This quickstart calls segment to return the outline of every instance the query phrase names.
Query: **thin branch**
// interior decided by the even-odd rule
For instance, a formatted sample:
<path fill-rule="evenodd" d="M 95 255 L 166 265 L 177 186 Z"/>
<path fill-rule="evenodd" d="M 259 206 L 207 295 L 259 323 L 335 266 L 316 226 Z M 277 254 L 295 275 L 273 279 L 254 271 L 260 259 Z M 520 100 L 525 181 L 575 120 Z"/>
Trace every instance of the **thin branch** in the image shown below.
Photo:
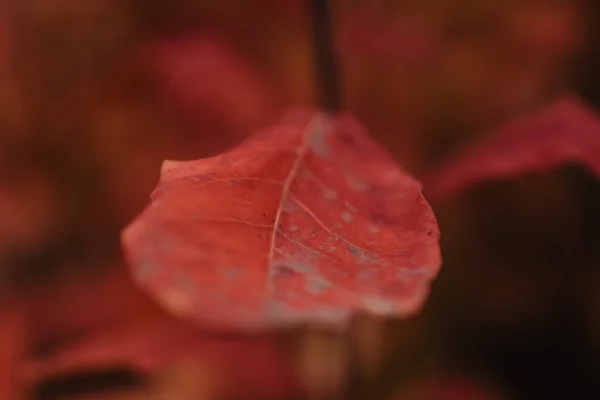
<path fill-rule="evenodd" d="M 334 49 L 334 38 L 329 0 L 309 0 L 311 14 L 313 23 L 314 57 L 315 66 L 316 82 L 320 91 L 320 105 L 328 111 L 335 112 L 341 110 L 341 91 L 340 76 L 336 61 Z"/>

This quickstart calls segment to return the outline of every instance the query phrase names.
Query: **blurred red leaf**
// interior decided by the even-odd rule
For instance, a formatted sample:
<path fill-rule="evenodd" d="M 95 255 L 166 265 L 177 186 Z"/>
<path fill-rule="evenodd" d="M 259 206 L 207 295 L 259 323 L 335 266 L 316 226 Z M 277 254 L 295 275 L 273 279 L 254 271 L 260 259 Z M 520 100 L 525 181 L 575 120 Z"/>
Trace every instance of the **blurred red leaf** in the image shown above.
<path fill-rule="evenodd" d="M 600 178 L 600 121 L 595 113 L 584 105 L 582 101 L 574 97 L 564 97 L 550 106 L 532 114 L 516 119 L 494 130 L 482 140 L 447 162 L 435 168 L 428 178 L 424 179 L 426 194 L 435 199 L 446 199 L 480 182 L 506 178 L 511 178 L 530 173 L 541 172 L 554 169 L 568 163 L 578 163 L 589 169 L 593 174 Z"/>
<path fill-rule="evenodd" d="M 135 286 L 124 269 L 113 268 L 108 271 L 83 277 L 72 277 L 37 294 L 28 293 L 25 315 L 33 343 L 46 344 L 46 350 L 34 352 L 24 360 L 19 360 L 18 377 L 21 384 L 30 387 L 46 380 L 83 372 L 104 371 L 114 368 L 128 368 L 139 373 L 152 375 L 180 362 L 190 360 L 207 366 L 216 380 L 227 379 L 219 389 L 233 395 L 240 393 L 252 393 L 273 395 L 298 391 L 298 382 L 273 337 L 266 335 L 212 335 L 186 322 L 166 314 L 150 299 Z M 246 368 L 248 359 L 252 359 L 252 368 Z M 16 351 L 13 341 L 5 343 Z"/>
<path fill-rule="evenodd" d="M 178 133 L 185 135 L 188 139 L 201 138 L 203 145 L 210 146 L 215 142 L 214 146 L 231 144 L 263 125 L 273 113 L 276 105 L 275 96 L 267 81 L 261 76 L 257 67 L 251 64 L 249 60 L 239 53 L 226 41 L 216 35 L 202 32 L 164 38 L 148 44 L 141 50 L 141 57 L 155 78 L 168 111 L 174 119 Z"/>
<path fill-rule="evenodd" d="M 55 377 L 63 376 L 84 371 L 101 371 L 113 368 L 129 368 L 141 374 L 154 374 L 178 362 L 189 360 L 195 360 L 210 368 L 211 374 L 218 382 L 226 379 L 227 384 L 219 387 L 220 391 L 230 395 L 242 393 L 256 393 L 272 395 L 297 391 L 294 381 L 293 369 L 288 366 L 283 355 L 269 336 L 247 336 L 232 337 L 211 335 L 172 319 L 164 319 L 152 324 L 136 326 L 132 324 L 114 327 L 105 331 L 101 331 L 62 349 L 49 357 L 31 359 L 23 365 L 20 371 L 20 378 L 27 386 Z M 252 360 L 252 368 L 248 368 L 247 360 Z"/>
<path fill-rule="evenodd" d="M 152 320 L 163 314 L 149 297 L 140 292 L 131 281 L 126 269 L 110 267 L 109 271 L 100 271 L 96 273 L 71 274 L 62 279 L 42 288 L 24 292 L 21 301 L 29 324 L 32 328 L 32 341 L 40 343 L 59 343 L 100 330 L 104 330 L 113 325 L 118 326 L 128 321 L 137 320 Z"/>
<path fill-rule="evenodd" d="M 321 114 L 296 113 L 283 120 L 281 124 L 261 132 L 231 151 L 211 158 L 188 162 L 164 162 L 160 183 L 152 195 L 152 204 L 124 231 L 123 242 L 135 279 L 168 309 L 178 315 L 222 328 L 253 329 L 281 323 L 307 321 L 333 324 L 344 323 L 352 310 L 386 315 L 411 314 L 417 311 L 426 299 L 430 281 L 437 273 L 441 262 L 438 244 L 439 233 L 434 215 L 420 192 L 420 184 L 409 176 L 372 141 L 363 127 L 350 117 L 331 118 Z"/>

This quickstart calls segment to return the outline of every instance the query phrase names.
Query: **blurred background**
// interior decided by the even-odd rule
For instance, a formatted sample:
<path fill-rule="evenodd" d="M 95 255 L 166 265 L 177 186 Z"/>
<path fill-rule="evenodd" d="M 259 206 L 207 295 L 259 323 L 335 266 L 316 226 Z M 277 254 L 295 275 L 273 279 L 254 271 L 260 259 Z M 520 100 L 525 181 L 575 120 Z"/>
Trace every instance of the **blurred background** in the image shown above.
<path fill-rule="evenodd" d="M 286 109 L 297 106 L 319 106 L 323 88 L 316 74 L 314 16 L 306 0 L 54 0 L 0 0 L 0 336 L 0 399 L 198 399 L 242 398 L 421 399 L 600 399 L 600 255 L 597 251 L 600 201 L 598 178 L 577 165 L 561 165 L 551 171 L 473 185 L 448 202 L 428 197 L 440 221 L 444 265 L 423 313 L 406 321 L 359 320 L 347 339 L 316 332 L 293 332 L 271 337 L 215 337 L 166 315 L 129 282 L 119 247 L 119 231 L 145 207 L 164 159 L 198 159 L 229 149 L 253 132 L 276 121 Z M 600 31 L 600 4 L 592 0 L 330 0 L 330 15 L 343 109 L 355 115 L 404 168 L 418 178 L 427 176 L 446 160 L 506 121 L 542 108 L 569 93 L 581 97 L 592 110 L 600 104 Z"/>

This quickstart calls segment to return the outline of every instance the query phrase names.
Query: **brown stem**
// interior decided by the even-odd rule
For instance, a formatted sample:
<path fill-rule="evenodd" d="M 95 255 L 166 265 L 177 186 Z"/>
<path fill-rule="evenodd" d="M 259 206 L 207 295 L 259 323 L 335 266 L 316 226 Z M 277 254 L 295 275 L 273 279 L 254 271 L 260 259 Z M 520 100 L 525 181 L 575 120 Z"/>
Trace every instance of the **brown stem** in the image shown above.
<path fill-rule="evenodd" d="M 332 26 L 330 5 L 328 0 L 309 0 L 309 4 L 312 17 L 312 22 L 314 46 L 314 56 L 316 80 L 320 93 L 320 104 L 326 111 L 335 112 L 341 110 L 341 94 L 340 75 L 337 66 L 334 51 L 334 36 Z"/>

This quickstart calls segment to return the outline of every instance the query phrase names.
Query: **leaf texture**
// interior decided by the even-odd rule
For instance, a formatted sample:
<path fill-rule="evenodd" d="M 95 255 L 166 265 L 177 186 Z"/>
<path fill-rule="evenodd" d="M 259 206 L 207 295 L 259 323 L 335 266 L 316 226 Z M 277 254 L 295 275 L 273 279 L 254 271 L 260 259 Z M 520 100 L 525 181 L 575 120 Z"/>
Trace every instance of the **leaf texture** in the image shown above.
<path fill-rule="evenodd" d="M 572 163 L 577 163 L 589 169 L 591 173 L 600 179 L 600 121 L 597 115 L 575 96 L 562 98 L 550 106 L 537 112 L 512 121 L 496 129 L 480 142 L 475 144 L 462 153 L 438 167 L 424 180 L 426 193 L 433 199 L 447 199 L 481 182 L 515 177 L 531 173 L 548 171 Z"/>
<path fill-rule="evenodd" d="M 349 116 L 333 118 L 319 113 L 297 111 L 291 113 L 278 125 L 260 132 L 229 152 L 211 158 L 185 162 L 164 162 L 159 186 L 153 191 L 151 205 L 123 232 L 123 243 L 135 280 L 174 314 L 214 327 L 252 330 L 303 322 L 342 326 L 353 312 L 365 312 L 380 315 L 407 315 L 418 311 L 428 295 L 430 280 L 436 276 L 440 266 L 439 233 L 434 215 L 420 192 L 420 184 L 404 172 L 370 138 L 362 126 Z"/>

